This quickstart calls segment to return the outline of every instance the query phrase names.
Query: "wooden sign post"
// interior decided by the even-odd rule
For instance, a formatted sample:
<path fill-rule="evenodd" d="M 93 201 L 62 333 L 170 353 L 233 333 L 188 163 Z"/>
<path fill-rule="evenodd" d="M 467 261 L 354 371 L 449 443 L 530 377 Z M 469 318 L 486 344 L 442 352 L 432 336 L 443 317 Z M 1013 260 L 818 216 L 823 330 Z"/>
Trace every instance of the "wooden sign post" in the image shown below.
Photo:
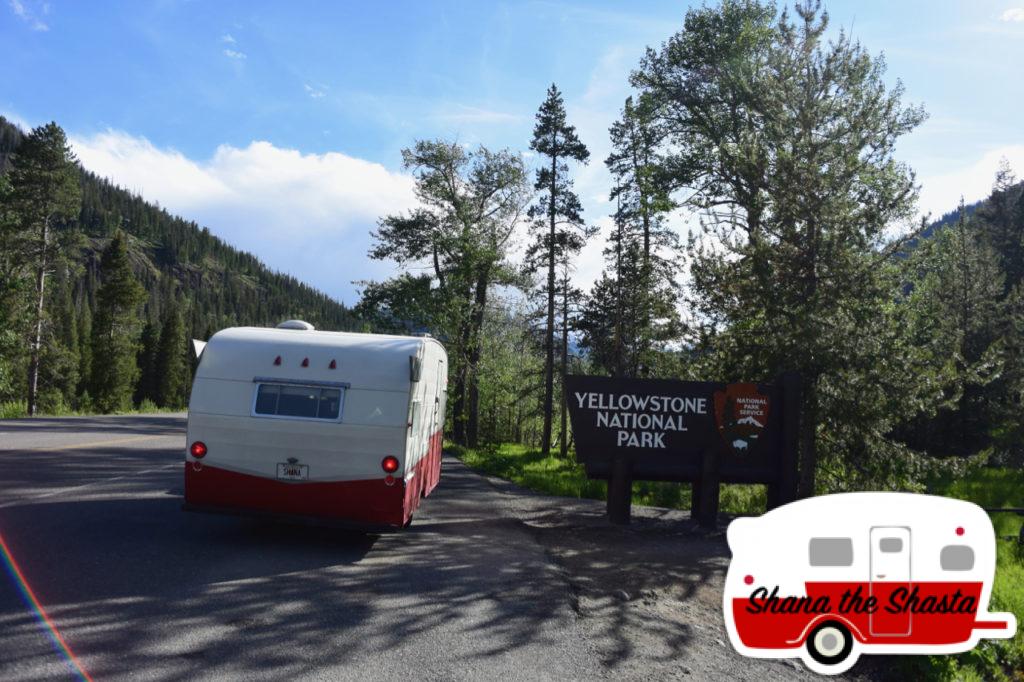
<path fill-rule="evenodd" d="M 714 528 L 717 524 L 720 483 L 766 483 L 769 509 L 796 499 L 799 384 L 799 375 L 787 372 L 770 384 L 697 382 L 648 379 L 627 379 L 587 376 L 567 376 L 565 387 L 578 458 L 590 478 L 608 480 L 608 516 L 613 523 L 629 524 L 631 512 L 632 480 L 676 481 L 693 483 L 693 515 L 703 527 Z"/>

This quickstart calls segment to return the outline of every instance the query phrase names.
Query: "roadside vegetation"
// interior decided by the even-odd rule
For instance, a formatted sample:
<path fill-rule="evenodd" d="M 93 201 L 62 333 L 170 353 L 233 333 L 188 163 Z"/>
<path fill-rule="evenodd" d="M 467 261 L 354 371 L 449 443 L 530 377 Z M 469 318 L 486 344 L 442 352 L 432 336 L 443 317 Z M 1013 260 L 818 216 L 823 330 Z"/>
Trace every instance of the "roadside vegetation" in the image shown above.
<path fill-rule="evenodd" d="M 997 539 L 997 566 L 990 607 L 994 611 L 1007 611 L 1018 615 L 1018 632 L 1011 640 L 984 640 L 972 651 L 956 656 L 914 657 L 901 658 L 900 671 L 909 677 L 954 681 L 979 682 L 997 681 L 1018 682 L 1024 679 L 1024 630 L 1020 627 L 1024 617 L 1024 546 L 1021 534 L 1024 516 L 1006 512 L 990 513 Z M 1008 508 L 1024 508 L 1024 471 L 1019 467 L 977 467 L 961 478 L 941 477 L 929 481 L 929 492 L 972 501 L 987 509 Z"/>
<path fill-rule="evenodd" d="M 120 410 L 108 413 L 118 415 L 173 413 L 180 412 L 185 408 L 177 408 L 161 407 L 149 400 L 145 400 L 138 405 L 126 410 Z M 0 404 L 0 419 L 16 419 L 29 417 L 26 401 L 8 401 Z M 88 416 L 96 414 L 95 410 L 74 409 L 65 405 L 51 411 L 37 411 L 36 416 L 47 417 Z"/>
<path fill-rule="evenodd" d="M 607 498 L 607 482 L 588 479 L 582 466 L 572 458 L 564 459 L 553 454 L 546 455 L 539 449 L 511 443 L 484 446 L 475 450 L 452 443 L 446 443 L 445 449 L 471 467 L 483 473 L 505 479 L 534 491 L 557 496 L 603 500 Z M 636 481 L 633 487 L 633 504 L 679 509 L 690 509 L 691 493 L 689 485 L 662 482 Z M 721 489 L 721 512 L 729 514 L 746 515 L 763 513 L 766 500 L 766 491 L 764 485 L 736 485 L 724 484 Z"/>

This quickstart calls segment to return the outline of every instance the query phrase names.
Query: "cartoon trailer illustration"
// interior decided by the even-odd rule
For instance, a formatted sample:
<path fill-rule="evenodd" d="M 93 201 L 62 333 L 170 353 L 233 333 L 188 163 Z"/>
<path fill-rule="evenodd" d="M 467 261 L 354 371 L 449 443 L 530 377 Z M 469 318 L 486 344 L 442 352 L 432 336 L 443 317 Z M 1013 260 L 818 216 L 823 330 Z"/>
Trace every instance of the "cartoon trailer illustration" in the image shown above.
<path fill-rule="evenodd" d="M 367 527 L 401 527 L 409 523 L 421 500 L 439 484 L 447 383 L 447 357 L 443 346 L 433 338 L 316 331 L 308 323 L 292 320 L 273 328 L 228 328 L 217 333 L 204 345 L 195 344 L 201 353 L 189 404 L 185 466 L 185 509 L 309 519 Z"/>
<path fill-rule="evenodd" d="M 812 671 L 836 675 L 849 669 L 861 654 L 943 654 L 969 651 L 982 638 L 1010 638 L 1017 630 L 1013 613 L 987 613 L 995 569 L 996 554 L 994 530 L 988 515 L 974 503 L 942 497 L 905 493 L 867 492 L 840 494 L 811 498 L 784 505 L 759 517 L 735 519 L 728 527 L 727 540 L 733 556 L 727 573 L 723 606 L 726 626 L 734 648 L 743 655 L 764 658 L 800 658 Z"/>

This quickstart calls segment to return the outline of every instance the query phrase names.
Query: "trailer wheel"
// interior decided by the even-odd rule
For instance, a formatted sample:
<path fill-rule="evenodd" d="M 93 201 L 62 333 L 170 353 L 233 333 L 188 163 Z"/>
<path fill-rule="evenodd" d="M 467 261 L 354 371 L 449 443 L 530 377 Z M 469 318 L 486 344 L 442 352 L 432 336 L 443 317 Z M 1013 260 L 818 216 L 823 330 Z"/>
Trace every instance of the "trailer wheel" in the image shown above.
<path fill-rule="evenodd" d="M 825 621 L 813 629 L 806 640 L 806 646 L 811 657 L 820 664 L 828 666 L 838 665 L 848 658 L 852 651 L 854 642 L 852 635 L 847 627 L 837 621 Z"/>

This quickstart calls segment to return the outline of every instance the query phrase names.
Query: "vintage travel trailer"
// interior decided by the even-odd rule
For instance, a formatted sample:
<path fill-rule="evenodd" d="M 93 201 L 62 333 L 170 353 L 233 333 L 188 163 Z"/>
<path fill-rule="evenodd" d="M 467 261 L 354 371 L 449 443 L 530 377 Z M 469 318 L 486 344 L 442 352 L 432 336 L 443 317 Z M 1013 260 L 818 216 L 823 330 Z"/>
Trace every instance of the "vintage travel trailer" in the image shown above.
<path fill-rule="evenodd" d="M 317 331 L 302 321 L 288 321 L 275 328 L 229 328 L 216 333 L 205 345 L 195 344 L 200 354 L 189 405 L 185 469 L 185 510 L 263 515 L 369 527 L 401 527 L 409 523 L 421 500 L 439 484 L 448 366 L 444 347 L 434 338 Z"/>
<path fill-rule="evenodd" d="M 989 515 L 973 503 L 948 498 L 907 493 L 867 492 L 815 497 L 787 504 L 760 517 L 735 519 L 728 528 L 727 539 L 733 556 L 727 573 L 723 607 L 727 629 L 733 645 L 743 655 L 766 658 L 801 658 L 807 666 L 818 673 L 835 674 L 848 670 L 861 654 L 958 653 L 974 647 L 981 638 L 1011 638 L 1017 621 L 1012 613 L 987 613 L 996 564 L 995 536 Z"/>

